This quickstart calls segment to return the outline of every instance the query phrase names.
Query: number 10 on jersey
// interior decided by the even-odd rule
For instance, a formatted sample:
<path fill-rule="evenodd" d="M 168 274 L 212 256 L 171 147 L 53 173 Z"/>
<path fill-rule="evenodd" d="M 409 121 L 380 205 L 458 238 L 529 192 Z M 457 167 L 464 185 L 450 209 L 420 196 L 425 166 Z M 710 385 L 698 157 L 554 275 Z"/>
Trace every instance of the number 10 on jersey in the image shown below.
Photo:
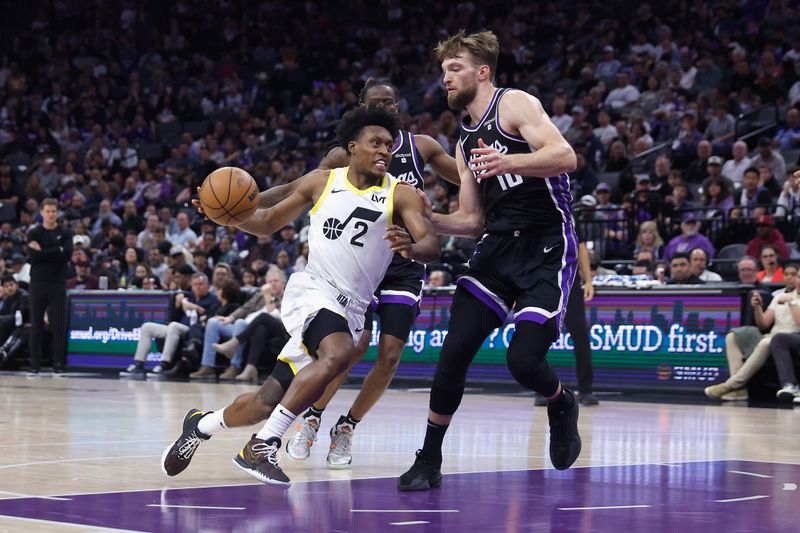
<path fill-rule="evenodd" d="M 522 183 L 523 179 L 521 175 L 513 174 L 504 174 L 497 176 L 500 185 L 503 191 L 505 191 L 518 185 Z"/>

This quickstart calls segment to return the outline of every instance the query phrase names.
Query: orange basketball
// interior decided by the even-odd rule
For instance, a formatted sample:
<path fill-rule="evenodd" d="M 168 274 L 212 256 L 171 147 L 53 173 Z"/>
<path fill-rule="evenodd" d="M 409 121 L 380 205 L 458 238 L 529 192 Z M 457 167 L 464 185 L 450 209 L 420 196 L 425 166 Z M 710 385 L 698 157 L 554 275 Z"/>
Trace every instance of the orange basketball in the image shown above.
<path fill-rule="evenodd" d="M 212 172 L 205 179 L 199 191 L 199 199 L 205 215 L 220 225 L 235 225 L 247 220 L 257 208 L 259 201 L 257 184 L 250 174 L 238 167 L 223 167 Z"/>

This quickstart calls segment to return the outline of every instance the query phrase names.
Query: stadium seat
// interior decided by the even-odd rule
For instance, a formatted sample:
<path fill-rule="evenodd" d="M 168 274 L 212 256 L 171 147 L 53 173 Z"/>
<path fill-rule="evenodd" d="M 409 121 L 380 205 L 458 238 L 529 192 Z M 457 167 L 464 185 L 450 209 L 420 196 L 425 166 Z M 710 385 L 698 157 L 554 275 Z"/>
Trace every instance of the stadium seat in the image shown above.
<path fill-rule="evenodd" d="M 182 127 L 180 122 L 175 121 L 175 122 L 164 123 L 158 124 L 157 128 L 158 138 L 164 143 L 171 147 L 177 146 L 182 132 Z"/>
<path fill-rule="evenodd" d="M 190 122 L 186 122 L 182 123 L 182 128 L 183 132 L 187 132 L 192 135 L 193 139 L 197 139 L 205 136 L 209 131 L 210 123 L 204 120 L 202 121 Z"/>
<path fill-rule="evenodd" d="M 611 187 L 612 191 L 617 189 L 620 176 L 621 172 L 602 172 L 598 174 L 598 183 L 607 183 Z"/>
<path fill-rule="evenodd" d="M 711 265 L 711 269 L 721 275 L 725 281 L 738 279 L 738 275 L 737 262 L 745 255 L 746 245 L 741 243 L 725 245 L 716 255 Z"/>

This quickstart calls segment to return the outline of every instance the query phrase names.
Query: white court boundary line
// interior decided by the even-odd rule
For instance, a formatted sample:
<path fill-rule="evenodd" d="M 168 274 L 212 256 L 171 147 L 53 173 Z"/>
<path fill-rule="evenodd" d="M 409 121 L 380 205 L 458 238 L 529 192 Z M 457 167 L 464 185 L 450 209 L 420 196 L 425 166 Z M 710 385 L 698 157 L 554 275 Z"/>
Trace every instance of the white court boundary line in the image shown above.
<path fill-rule="evenodd" d="M 259 486 L 263 483 L 254 482 L 250 483 L 235 483 L 216 485 L 166 486 L 127 490 L 115 490 L 67 493 L 62 493 L 52 496 L 84 496 L 102 494 L 113 494 L 147 492 L 151 491 L 199 489 L 212 488 L 223 488 L 247 486 Z M 583 465 L 573 466 L 568 470 L 592 468 L 606 468 L 622 466 L 669 466 L 707 462 L 734 461 L 743 461 L 739 459 L 706 459 L 689 460 L 678 463 L 651 462 L 645 463 L 610 463 L 594 465 Z M 509 469 L 463 471 L 445 473 L 444 476 L 451 476 L 471 474 L 546 471 L 559 472 L 551 468 L 513 468 Z M 398 476 L 366 476 L 364 477 L 354 477 L 343 479 L 312 479 L 293 481 L 293 485 L 323 482 L 333 482 L 384 479 L 393 479 Z M 133 458 L 137 456 L 118 456 L 109 459 L 117 459 Z M 799 464 L 774 462 L 774 463 L 800 466 Z M 214 452 L 213 455 L 219 455 L 230 452 Z M 12 500 L 18 498 L 7 498 L 4 500 Z M 769 461 L 757 461 L 769 464 Z M 146 456 L 144 457 L 161 457 L 159 456 Z M 83 461 L 90 459 L 79 459 Z"/>
<path fill-rule="evenodd" d="M 18 498 L 32 498 L 49 500 L 58 501 L 69 501 L 73 498 L 58 497 L 50 496 L 44 496 L 31 494 L 21 493 L 6 491 L 0 491 L 0 494 L 7 494 L 12 495 Z M 7 498 L 10 499 L 16 499 L 14 498 Z"/>
<path fill-rule="evenodd" d="M 166 508 L 194 509 L 222 510 L 246 510 L 246 507 L 236 507 L 214 506 L 190 505 L 182 505 L 160 504 L 148 504 L 147 507 Z"/>
<path fill-rule="evenodd" d="M 394 522 L 391 522 L 390 525 L 400 526 L 411 525 L 419 525 L 428 524 L 431 522 L 425 521 L 420 520 L 418 521 Z"/>
<path fill-rule="evenodd" d="M 118 532 L 119 533 L 147 533 L 142 530 L 134 530 L 118 529 L 107 527 L 102 527 L 70 522 L 51 521 L 49 520 L 21 517 L 9 515 L 0 515 L 0 523 L 4 520 L 16 520 L 34 524 L 46 525 L 52 527 L 57 526 L 65 528 L 72 528 L 78 531 Z"/>
<path fill-rule="evenodd" d="M 458 513 L 461 511 L 457 509 L 438 509 L 440 510 L 432 509 L 351 509 L 350 513 Z"/>
<path fill-rule="evenodd" d="M 570 507 L 558 508 L 558 510 L 565 511 L 571 511 L 594 510 L 610 510 L 625 509 L 646 508 L 650 508 L 653 506 L 646 504 L 634 504 L 632 505 L 601 506 L 583 507 Z"/>
<path fill-rule="evenodd" d="M 761 478 L 766 478 L 770 479 L 774 477 L 774 476 L 767 475 L 749 472 L 733 470 L 728 470 L 729 473 L 744 475 Z"/>
<path fill-rule="evenodd" d="M 756 495 L 754 496 L 744 497 L 728 499 L 714 500 L 712 501 L 719 503 L 729 503 L 754 500 L 769 498 L 769 495 Z"/>

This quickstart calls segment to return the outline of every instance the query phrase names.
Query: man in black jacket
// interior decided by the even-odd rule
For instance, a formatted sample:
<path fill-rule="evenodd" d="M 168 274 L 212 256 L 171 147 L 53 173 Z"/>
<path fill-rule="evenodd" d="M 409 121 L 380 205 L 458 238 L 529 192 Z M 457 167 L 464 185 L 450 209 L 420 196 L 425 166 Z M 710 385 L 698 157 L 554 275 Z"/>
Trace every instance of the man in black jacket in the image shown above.
<path fill-rule="evenodd" d="M 0 312 L 0 367 L 4 367 L 15 358 L 27 344 L 30 330 L 30 304 L 28 292 L 19 288 L 16 279 L 10 274 L 3 274 L 1 281 L 5 295 Z"/>
<path fill-rule="evenodd" d="M 44 331 L 44 316 L 46 311 L 53 336 L 52 356 L 54 376 L 63 375 L 65 363 L 66 335 L 66 289 L 67 267 L 73 251 L 72 232 L 59 226 L 57 222 L 57 200 L 50 198 L 43 200 L 40 207 L 43 223 L 32 228 L 27 235 L 27 246 L 29 251 L 31 268 L 29 293 L 31 306 L 30 375 L 38 375 L 40 369 Z"/>

